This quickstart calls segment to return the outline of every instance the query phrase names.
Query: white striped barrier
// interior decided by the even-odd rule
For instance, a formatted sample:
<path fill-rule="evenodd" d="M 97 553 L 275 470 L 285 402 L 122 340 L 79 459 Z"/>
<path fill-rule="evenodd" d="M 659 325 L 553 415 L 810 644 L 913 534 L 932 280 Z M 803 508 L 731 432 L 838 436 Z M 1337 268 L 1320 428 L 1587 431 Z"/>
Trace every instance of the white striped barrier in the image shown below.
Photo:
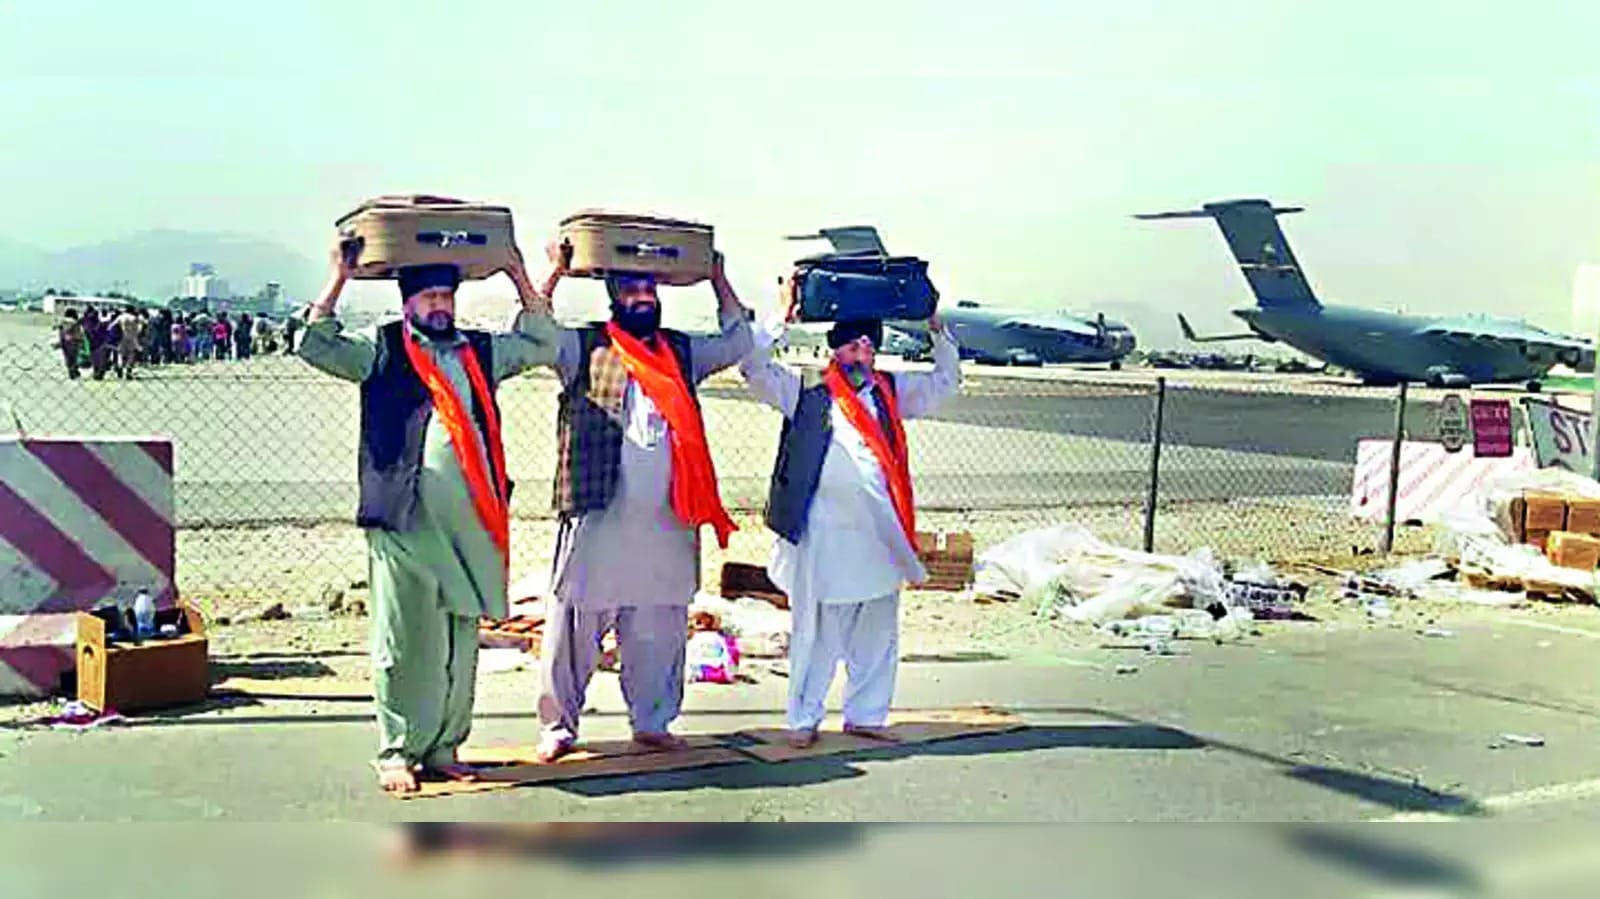
<path fill-rule="evenodd" d="M 1526 447 L 1517 447 L 1509 458 L 1477 458 L 1470 445 L 1454 453 L 1447 452 L 1440 443 L 1408 441 L 1402 445 L 1396 507 L 1396 522 L 1418 521 L 1436 524 L 1443 513 L 1495 479 L 1515 472 L 1532 471 L 1537 467 L 1532 453 Z M 1386 516 L 1393 444 L 1389 439 L 1359 440 L 1350 509 L 1352 517 L 1376 523 L 1383 523 Z"/>
<path fill-rule="evenodd" d="M 105 599 L 128 607 L 140 589 L 148 590 L 160 608 L 176 602 L 173 461 L 173 443 L 164 439 L 42 438 L 0 438 L 0 696 L 38 697 L 52 694 L 64 674 L 74 668 L 75 612 L 88 610 Z"/>

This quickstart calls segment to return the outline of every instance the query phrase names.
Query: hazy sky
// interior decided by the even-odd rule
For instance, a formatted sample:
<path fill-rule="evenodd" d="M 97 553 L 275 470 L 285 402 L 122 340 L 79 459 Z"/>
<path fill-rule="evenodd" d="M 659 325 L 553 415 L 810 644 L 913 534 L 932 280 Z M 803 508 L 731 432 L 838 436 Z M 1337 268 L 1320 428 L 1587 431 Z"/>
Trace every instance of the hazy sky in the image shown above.
<path fill-rule="evenodd" d="M 1575 266 L 1600 256 L 1600 2 L 1323 2 L 1174 0 L 918 3 L 878 0 L 847 2 L 361 2 L 0 2 L 0 179 L 6 197 L 0 236 L 52 249 L 158 227 L 252 232 L 321 257 L 335 217 L 369 194 L 431 191 L 509 203 L 529 251 L 562 214 L 587 204 L 657 209 L 714 222 L 737 284 L 759 301 L 792 251 L 777 236 L 826 224 L 875 222 L 893 248 L 929 257 L 946 294 L 998 303 L 1091 308 L 1100 300 L 1144 303 L 1216 326 L 1249 296 L 1213 225 L 1133 223 L 1128 214 L 1247 195 L 1310 207 L 1284 226 L 1323 298 L 1421 311 L 1502 311 L 1566 328 Z"/>

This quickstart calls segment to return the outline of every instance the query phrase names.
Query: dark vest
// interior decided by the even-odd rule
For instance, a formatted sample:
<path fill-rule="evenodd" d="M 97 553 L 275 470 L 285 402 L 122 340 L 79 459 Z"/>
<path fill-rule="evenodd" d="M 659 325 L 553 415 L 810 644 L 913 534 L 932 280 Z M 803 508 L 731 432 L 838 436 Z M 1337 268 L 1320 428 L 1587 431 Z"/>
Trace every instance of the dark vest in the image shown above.
<path fill-rule="evenodd" d="M 557 463 L 553 494 L 553 509 L 562 514 L 578 514 L 605 509 L 613 497 L 620 474 L 624 425 L 624 408 L 628 375 L 623 362 L 612 349 L 604 328 L 593 327 L 580 330 L 580 360 L 573 380 L 561 393 L 558 410 Z M 691 394 L 698 401 L 692 375 L 691 338 L 679 332 L 662 329 L 660 333 L 674 353 Z"/>
<path fill-rule="evenodd" d="M 832 397 L 828 388 L 812 374 L 800 393 L 793 416 L 785 420 L 781 431 L 777 457 L 770 485 L 765 522 L 772 531 L 791 543 L 798 544 L 804 534 L 811 505 L 814 499 L 827 453 L 832 440 Z M 902 453 L 905 448 L 893 446 L 894 434 L 882 401 L 878 402 L 880 423 L 894 448 Z M 891 392 L 896 391 L 894 375 L 890 373 L 888 380 Z"/>
<path fill-rule="evenodd" d="M 418 481 L 422 465 L 425 434 L 433 413 L 432 397 L 406 354 L 401 322 L 393 322 L 378 329 L 381 362 L 361 385 L 360 394 L 359 503 L 357 522 L 359 526 L 405 532 L 415 527 L 418 501 Z M 486 378 L 490 378 L 491 405 L 500 413 L 494 394 L 491 334 L 479 331 L 462 331 Z M 461 398 L 470 408 L 486 448 L 488 444 L 487 416 L 471 394 Z M 490 471 L 491 479 L 499 473 Z"/>

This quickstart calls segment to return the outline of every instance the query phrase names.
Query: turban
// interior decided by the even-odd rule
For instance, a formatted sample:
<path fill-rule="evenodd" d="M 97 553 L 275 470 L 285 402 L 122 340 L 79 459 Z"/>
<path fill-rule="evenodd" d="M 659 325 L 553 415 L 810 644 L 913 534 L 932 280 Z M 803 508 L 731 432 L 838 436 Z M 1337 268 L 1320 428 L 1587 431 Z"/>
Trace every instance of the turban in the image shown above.
<path fill-rule="evenodd" d="M 613 305 L 619 303 L 625 287 L 631 284 L 642 282 L 653 287 L 656 283 L 654 275 L 646 273 L 618 272 L 606 276 L 604 281 L 609 299 Z"/>
<path fill-rule="evenodd" d="M 400 268 L 397 275 L 402 298 L 406 299 L 426 289 L 441 287 L 456 289 L 461 279 L 460 271 L 457 266 L 448 264 L 429 264 L 431 265 L 410 266 Z"/>
<path fill-rule="evenodd" d="M 868 337 L 874 348 L 881 347 L 883 338 L 883 326 L 881 321 L 873 319 L 857 319 L 837 322 L 828 333 L 827 337 L 830 348 L 837 349 L 863 337 Z"/>

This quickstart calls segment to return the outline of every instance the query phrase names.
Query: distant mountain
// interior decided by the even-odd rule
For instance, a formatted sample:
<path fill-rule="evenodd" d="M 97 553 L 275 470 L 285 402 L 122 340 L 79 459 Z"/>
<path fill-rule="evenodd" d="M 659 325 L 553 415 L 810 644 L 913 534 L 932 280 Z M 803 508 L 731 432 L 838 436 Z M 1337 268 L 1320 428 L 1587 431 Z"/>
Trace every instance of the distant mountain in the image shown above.
<path fill-rule="evenodd" d="M 18 242 L 0 239 L 0 288 L 22 287 L 24 281 L 31 277 L 31 273 L 40 271 L 47 258 L 46 253 L 34 247 Z"/>
<path fill-rule="evenodd" d="M 41 289 L 53 287 L 91 294 L 116 289 L 157 300 L 177 295 L 192 262 L 211 263 L 236 295 L 253 295 L 268 281 L 279 281 L 290 298 L 309 299 L 318 286 L 322 268 L 315 260 L 279 244 L 247 235 L 166 230 L 154 230 L 111 241 L 53 252 L 43 252 L 0 241 L 0 285 Z"/>

